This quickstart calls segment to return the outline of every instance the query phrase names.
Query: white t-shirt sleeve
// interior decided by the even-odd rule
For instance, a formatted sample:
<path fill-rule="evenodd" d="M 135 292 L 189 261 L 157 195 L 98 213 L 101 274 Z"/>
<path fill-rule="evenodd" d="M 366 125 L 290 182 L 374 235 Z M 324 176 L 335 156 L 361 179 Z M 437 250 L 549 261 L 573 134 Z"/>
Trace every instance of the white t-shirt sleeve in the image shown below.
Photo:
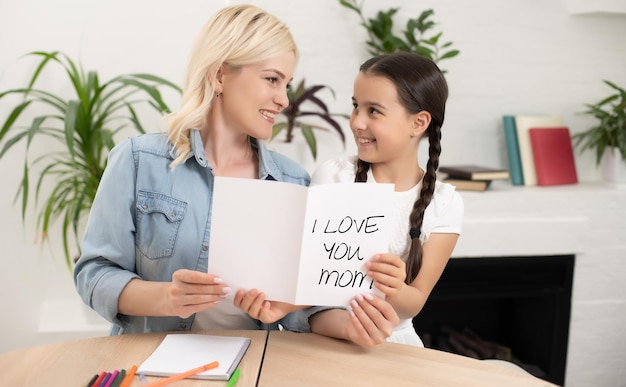
<path fill-rule="evenodd" d="M 354 181 L 355 170 L 354 157 L 341 157 L 325 161 L 319 165 L 312 175 L 311 185 L 334 183 L 346 183 Z"/>
<path fill-rule="evenodd" d="M 426 210 L 422 227 L 423 238 L 426 240 L 431 233 L 448 233 L 461 234 L 464 211 L 464 204 L 460 195 L 451 184 L 437 182 L 433 200 Z"/>

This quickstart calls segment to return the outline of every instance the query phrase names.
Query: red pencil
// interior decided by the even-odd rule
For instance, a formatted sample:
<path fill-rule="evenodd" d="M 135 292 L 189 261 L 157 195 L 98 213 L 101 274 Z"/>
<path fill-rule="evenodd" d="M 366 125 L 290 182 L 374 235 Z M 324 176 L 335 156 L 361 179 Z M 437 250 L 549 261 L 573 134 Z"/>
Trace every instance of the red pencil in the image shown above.
<path fill-rule="evenodd" d="M 100 375 L 91 385 L 92 386 L 98 386 L 105 377 L 107 373 L 108 372 L 103 371 Z"/>

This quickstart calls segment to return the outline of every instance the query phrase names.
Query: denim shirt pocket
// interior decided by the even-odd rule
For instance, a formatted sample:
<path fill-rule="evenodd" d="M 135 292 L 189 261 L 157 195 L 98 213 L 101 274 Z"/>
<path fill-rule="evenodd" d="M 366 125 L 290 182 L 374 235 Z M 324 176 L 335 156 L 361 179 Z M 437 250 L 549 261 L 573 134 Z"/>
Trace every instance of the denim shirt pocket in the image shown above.
<path fill-rule="evenodd" d="M 170 257 L 173 253 L 180 226 L 185 214 L 187 206 L 186 202 L 159 193 L 143 191 L 139 191 L 136 204 L 137 216 L 136 243 L 138 249 L 149 259 L 156 259 Z"/>

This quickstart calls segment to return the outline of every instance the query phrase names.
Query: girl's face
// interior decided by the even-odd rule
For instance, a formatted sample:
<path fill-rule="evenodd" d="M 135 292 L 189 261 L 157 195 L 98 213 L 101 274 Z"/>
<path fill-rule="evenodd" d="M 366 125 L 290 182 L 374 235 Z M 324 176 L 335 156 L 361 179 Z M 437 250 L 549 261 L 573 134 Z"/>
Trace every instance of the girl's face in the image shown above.
<path fill-rule="evenodd" d="M 292 79 L 296 61 L 293 53 L 289 52 L 266 61 L 237 68 L 230 67 L 226 65 L 222 67 L 219 84 L 215 91 L 221 92 L 222 115 L 227 128 L 260 139 L 267 139 L 271 136 L 272 128 L 279 113 L 289 105 L 287 94 L 287 88 Z"/>
<path fill-rule="evenodd" d="M 388 163 L 399 160 L 407 159 L 416 164 L 418 142 L 425 129 L 419 122 L 419 117 L 423 112 L 410 115 L 400 102 L 395 85 L 385 77 L 359 72 L 354 82 L 353 109 L 350 120 L 350 124 L 358 150 L 359 159 L 372 163 Z"/>

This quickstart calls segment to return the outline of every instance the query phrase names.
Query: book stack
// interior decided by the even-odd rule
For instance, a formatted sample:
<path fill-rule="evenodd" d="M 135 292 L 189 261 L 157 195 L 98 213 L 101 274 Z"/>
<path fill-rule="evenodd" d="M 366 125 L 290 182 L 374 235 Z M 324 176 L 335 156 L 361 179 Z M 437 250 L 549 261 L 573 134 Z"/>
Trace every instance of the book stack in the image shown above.
<path fill-rule="evenodd" d="M 488 189 L 492 180 L 504 180 L 509 178 L 509 171 L 505 169 L 494 168 L 475 165 L 456 165 L 452 166 L 442 166 L 439 168 L 439 172 L 447 174 L 447 177 L 442 181 L 453 185 L 459 190 L 480 191 L 484 191 Z"/>
<path fill-rule="evenodd" d="M 512 185 L 529 186 L 537 185 L 544 186 L 566 184 L 573 184 L 578 183 L 571 139 L 568 127 L 564 126 L 562 118 L 558 116 L 553 116 L 503 115 L 503 123 Z"/>

